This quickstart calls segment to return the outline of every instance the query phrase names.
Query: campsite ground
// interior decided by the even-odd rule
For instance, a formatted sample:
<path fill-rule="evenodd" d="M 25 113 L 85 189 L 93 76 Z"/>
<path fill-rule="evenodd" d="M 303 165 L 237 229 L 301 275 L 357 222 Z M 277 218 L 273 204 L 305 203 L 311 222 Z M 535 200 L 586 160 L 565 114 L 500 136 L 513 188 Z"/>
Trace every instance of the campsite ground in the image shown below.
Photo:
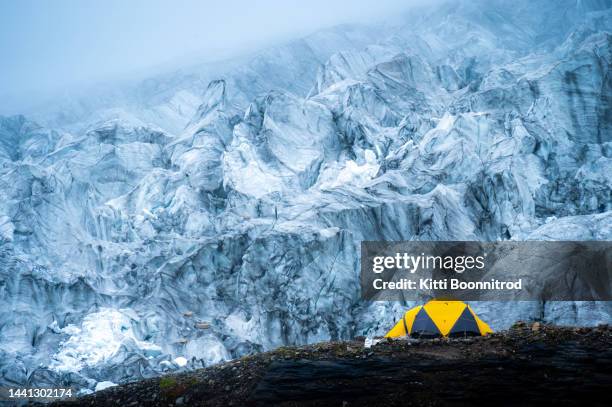
<path fill-rule="evenodd" d="M 412 405 L 435 406 L 500 405 L 584 405 L 588 399 L 591 405 L 609 405 L 609 393 L 612 388 L 612 327 L 602 326 L 595 328 L 566 328 L 536 325 L 518 324 L 508 331 L 484 337 L 466 339 L 400 340 L 386 341 L 365 349 L 363 340 L 323 343 L 300 347 L 286 347 L 192 372 L 161 377 L 106 389 L 73 402 L 58 403 L 58 405 L 131 406 L 162 406 L 181 405 L 214 406 L 401 406 Z"/>

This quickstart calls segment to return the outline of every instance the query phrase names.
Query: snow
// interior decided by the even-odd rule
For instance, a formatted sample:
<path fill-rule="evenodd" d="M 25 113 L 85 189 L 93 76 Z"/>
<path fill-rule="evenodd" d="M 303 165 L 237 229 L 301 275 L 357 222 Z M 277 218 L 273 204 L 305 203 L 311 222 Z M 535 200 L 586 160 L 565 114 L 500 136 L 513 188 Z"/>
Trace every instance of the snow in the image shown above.
<path fill-rule="evenodd" d="M 101 391 L 114 386 L 117 386 L 117 384 L 109 381 L 101 381 L 103 382 L 98 382 L 95 387 L 95 392 Z"/>
<path fill-rule="evenodd" d="M 109 309 L 101 309 L 100 311 L 86 315 L 80 327 L 71 324 L 61 329 L 61 333 L 69 335 L 69 338 L 61 343 L 59 350 L 53 357 L 51 367 L 55 370 L 62 372 L 77 372 L 86 367 L 92 367 L 104 362 L 118 353 L 121 347 L 131 343 L 142 351 L 155 354 L 162 350 L 159 346 L 144 341 L 140 341 L 135 337 L 130 318 L 119 310 Z"/>
<path fill-rule="evenodd" d="M 186 347 L 185 351 L 188 358 L 195 358 L 203 361 L 205 365 L 210 365 L 219 363 L 230 359 L 230 355 L 222 342 L 214 336 L 207 336 L 205 337 L 201 337 L 189 342 Z"/>
<path fill-rule="evenodd" d="M 188 362 L 186 358 L 181 356 L 179 357 L 178 357 L 173 360 L 176 365 L 180 367 L 182 367 L 186 366 Z"/>
<path fill-rule="evenodd" d="M 320 186 L 321 189 L 332 189 L 341 186 L 351 184 L 358 187 L 363 187 L 367 182 L 375 177 L 380 167 L 377 161 L 376 154 L 371 150 L 364 150 L 364 162 L 361 166 L 353 160 L 347 160 L 344 164 L 343 168 L 338 172 L 334 171 L 333 175 L 329 175 L 330 180 L 325 180 L 325 174 L 322 178 L 324 179 Z"/>

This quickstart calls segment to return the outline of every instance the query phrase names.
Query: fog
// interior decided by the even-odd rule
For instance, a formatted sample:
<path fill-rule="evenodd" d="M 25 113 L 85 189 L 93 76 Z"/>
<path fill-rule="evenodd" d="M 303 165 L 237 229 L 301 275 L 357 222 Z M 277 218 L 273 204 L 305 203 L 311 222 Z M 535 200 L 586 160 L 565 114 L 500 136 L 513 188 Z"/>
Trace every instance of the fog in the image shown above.
<path fill-rule="evenodd" d="M 20 104 L 34 102 L 37 97 L 57 91 L 80 87 L 85 84 L 133 75 L 149 70 L 177 66 L 186 61 L 217 59 L 239 54 L 274 43 L 305 35 L 318 29 L 342 23 L 366 22 L 393 14 L 408 7 L 409 2 L 405 0 L 260 0 L 256 1 L 238 0 L 211 1 L 115 0 L 94 1 L 80 0 L 22 0 L 0 2 L 0 49 L 1 53 L 0 82 L 1 113 L 17 109 Z"/>

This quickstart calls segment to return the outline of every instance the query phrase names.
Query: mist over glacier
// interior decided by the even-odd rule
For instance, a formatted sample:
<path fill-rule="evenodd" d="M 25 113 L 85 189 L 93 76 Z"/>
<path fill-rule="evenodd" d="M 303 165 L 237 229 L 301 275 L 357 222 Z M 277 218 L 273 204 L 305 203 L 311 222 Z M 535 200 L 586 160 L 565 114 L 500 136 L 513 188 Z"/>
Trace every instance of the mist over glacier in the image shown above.
<path fill-rule="evenodd" d="M 377 24 L 344 24 L 231 60 L 197 65 L 58 101 L 24 115 L 0 117 L 0 308 L 0 384 L 69 385 L 92 390 L 101 382 L 122 382 L 182 369 L 190 369 L 284 345 L 383 334 L 411 303 L 369 303 L 359 300 L 359 242 L 367 240 L 610 240 L 612 236 L 612 5 L 609 1 L 456 1 L 412 8 L 400 16 Z M 609 323 L 612 306 L 609 302 L 510 303 L 485 302 L 471 304 L 478 314 L 498 330 L 520 319 L 582 325 Z"/>

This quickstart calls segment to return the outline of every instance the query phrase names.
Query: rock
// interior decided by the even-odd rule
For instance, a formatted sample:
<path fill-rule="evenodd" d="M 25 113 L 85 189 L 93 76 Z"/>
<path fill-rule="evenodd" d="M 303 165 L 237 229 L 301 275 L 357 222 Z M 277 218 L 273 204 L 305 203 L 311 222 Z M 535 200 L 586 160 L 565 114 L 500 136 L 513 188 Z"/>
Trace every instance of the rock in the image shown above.
<path fill-rule="evenodd" d="M 339 405 L 347 394 L 352 394 L 351 404 L 370 405 L 374 401 L 388 405 L 405 405 L 405 399 L 397 394 L 415 395 L 413 386 L 417 387 L 420 402 L 429 405 L 444 405 L 450 402 L 461 403 L 465 400 L 485 400 L 491 396 L 482 394 L 482 387 L 487 383 L 495 385 L 502 397 L 510 398 L 515 390 L 515 383 L 523 382 L 523 391 L 536 399 L 561 400 L 568 405 L 580 405 L 585 394 L 605 394 L 611 379 L 610 374 L 600 372 L 612 359 L 606 359 L 610 352 L 602 340 L 607 334 L 589 327 L 590 336 L 576 335 L 572 328 L 545 327 L 552 337 L 560 338 L 556 344 L 532 346 L 535 333 L 530 330 L 498 333 L 505 340 L 500 341 L 488 336 L 477 342 L 447 341 L 432 349 L 430 340 L 423 340 L 409 348 L 402 347 L 404 341 L 385 342 L 376 347 L 372 356 L 366 359 L 355 359 L 343 352 L 348 343 L 329 351 L 322 351 L 320 347 L 304 347 L 299 349 L 300 358 L 279 361 L 260 367 L 258 384 L 249 392 L 235 396 L 228 394 L 229 385 L 217 392 L 201 389 L 210 405 L 233 402 L 274 405 L 290 399 L 295 406 L 309 405 L 314 397 L 322 405 Z M 582 388 L 558 388 L 558 380 L 569 380 L 575 377 L 575 369 L 560 370 L 554 377 L 546 372 L 551 362 L 558 366 L 579 366 L 590 384 Z M 455 373 L 458 369 L 472 372 L 461 383 L 457 383 Z M 602 366 L 595 366 L 591 363 L 593 355 L 602 355 Z M 517 379 L 516 369 L 520 367 L 525 374 Z M 406 360 L 413 360 L 410 369 L 406 369 Z M 255 361 L 267 356 L 255 355 Z M 438 369 L 442 362 L 448 369 Z M 550 392 L 554 388 L 563 393 Z M 439 391 L 440 386 L 444 386 L 444 392 Z M 238 379 L 234 373 L 231 378 Z"/>

